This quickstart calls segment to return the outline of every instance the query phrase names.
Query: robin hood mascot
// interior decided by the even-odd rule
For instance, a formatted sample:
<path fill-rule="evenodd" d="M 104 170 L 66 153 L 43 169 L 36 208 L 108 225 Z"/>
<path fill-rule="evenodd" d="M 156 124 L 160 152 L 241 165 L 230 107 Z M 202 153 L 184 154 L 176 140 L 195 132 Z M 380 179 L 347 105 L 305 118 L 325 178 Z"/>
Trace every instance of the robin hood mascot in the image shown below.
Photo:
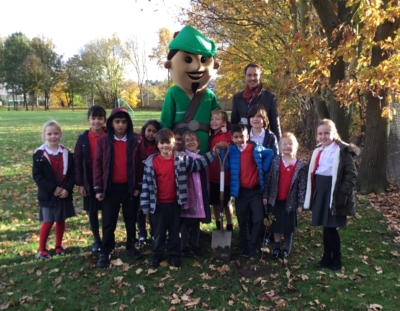
<path fill-rule="evenodd" d="M 165 65 L 166 68 L 170 70 L 171 76 L 175 84 L 168 91 L 162 108 L 161 119 L 162 126 L 173 130 L 181 128 L 191 129 L 195 131 L 200 141 L 200 154 L 207 153 L 209 137 L 209 127 L 212 110 L 220 108 L 215 95 L 211 90 L 206 87 L 211 78 L 214 69 L 218 69 L 219 65 L 213 58 L 216 53 L 217 48 L 214 42 L 206 37 L 193 27 L 189 26 L 185 26 L 182 30 L 175 35 L 169 46 L 170 50 Z"/>

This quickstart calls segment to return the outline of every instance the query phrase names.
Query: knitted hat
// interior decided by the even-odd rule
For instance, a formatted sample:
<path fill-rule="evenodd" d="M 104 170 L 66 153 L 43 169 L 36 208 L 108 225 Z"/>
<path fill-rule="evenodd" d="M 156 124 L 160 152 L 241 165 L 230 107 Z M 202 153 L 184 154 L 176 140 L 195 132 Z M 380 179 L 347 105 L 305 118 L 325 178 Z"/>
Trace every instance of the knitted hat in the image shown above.
<path fill-rule="evenodd" d="M 213 57 L 216 53 L 217 49 L 216 44 L 211 40 L 207 38 L 196 29 L 191 26 L 187 25 L 176 35 L 169 45 L 169 50 L 181 50 L 192 54 L 199 55 L 209 58 Z"/>

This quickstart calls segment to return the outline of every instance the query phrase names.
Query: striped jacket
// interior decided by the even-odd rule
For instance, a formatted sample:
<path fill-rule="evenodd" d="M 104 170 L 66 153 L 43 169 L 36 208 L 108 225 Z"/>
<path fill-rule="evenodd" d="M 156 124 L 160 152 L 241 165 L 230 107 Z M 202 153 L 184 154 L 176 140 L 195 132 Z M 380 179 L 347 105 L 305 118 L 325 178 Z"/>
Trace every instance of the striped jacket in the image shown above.
<path fill-rule="evenodd" d="M 178 204 L 182 205 L 188 202 L 187 181 L 187 172 L 192 172 L 199 171 L 212 163 L 216 156 L 214 151 L 207 152 L 202 158 L 195 159 L 188 156 L 183 152 L 174 151 L 175 182 L 177 189 Z M 159 154 L 157 153 L 147 158 L 144 162 L 144 171 L 142 189 L 140 197 L 140 205 L 144 214 L 154 213 L 156 209 L 157 199 L 157 186 L 153 163 L 154 158 Z"/>

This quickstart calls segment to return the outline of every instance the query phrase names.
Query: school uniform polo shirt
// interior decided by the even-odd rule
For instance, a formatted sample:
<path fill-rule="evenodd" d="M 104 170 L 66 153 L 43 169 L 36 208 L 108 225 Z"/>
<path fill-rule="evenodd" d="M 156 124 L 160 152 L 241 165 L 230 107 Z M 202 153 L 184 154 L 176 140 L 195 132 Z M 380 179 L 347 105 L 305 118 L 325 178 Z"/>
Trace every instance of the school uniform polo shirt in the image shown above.
<path fill-rule="evenodd" d="M 254 159 L 253 150 L 253 145 L 249 144 L 245 144 L 247 145 L 243 149 L 239 147 L 240 153 L 240 187 L 248 189 L 251 189 L 259 185 L 259 181 L 258 170 L 256 163 Z"/>
<path fill-rule="evenodd" d="M 156 177 L 157 193 L 157 202 L 164 203 L 172 203 L 177 201 L 177 190 L 175 180 L 174 155 L 173 154 L 169 160 L 165 158 L 159 154 L 153 159 L 153 164 L 154 172 Z"/>
<path fill-rule="evenodd" d="M 120 139 L 114 135 L 114 152 L 113 167 L 113 171 L 112 182 L 115 183 L 127 183 L 128 181 L 127 157 L 127 148 L 127 140 L 126 136 L 121 139 Z"/>

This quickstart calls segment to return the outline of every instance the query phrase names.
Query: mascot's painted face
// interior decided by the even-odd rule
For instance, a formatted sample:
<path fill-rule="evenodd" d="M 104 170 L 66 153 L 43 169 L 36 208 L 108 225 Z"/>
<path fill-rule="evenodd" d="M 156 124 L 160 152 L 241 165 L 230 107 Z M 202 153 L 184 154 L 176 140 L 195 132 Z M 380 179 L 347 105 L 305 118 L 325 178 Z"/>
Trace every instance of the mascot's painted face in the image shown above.
<path fill-rule="evenodd" d="M 212 75 L 212 70 L 218 68 L 218 64 L 214 62 L 214 58 L 207 58 L 201 55 L 191 54 L 180 50 L 168 61 L 172 80 L 186 93 L 192 94 L 199 90 L 203 89 L 208 83 Z"/>

